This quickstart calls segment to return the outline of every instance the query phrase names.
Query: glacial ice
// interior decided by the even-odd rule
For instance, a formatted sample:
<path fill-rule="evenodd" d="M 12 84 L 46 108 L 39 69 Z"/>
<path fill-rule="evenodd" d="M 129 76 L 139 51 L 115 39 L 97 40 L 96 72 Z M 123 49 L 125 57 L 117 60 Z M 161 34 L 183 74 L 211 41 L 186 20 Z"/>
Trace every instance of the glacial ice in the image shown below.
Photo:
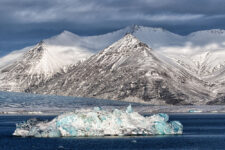
<path fill-rule="evenodd" d="M 103 110 L 99 107 L 96 107 L 92 110 L 77 110 L 73 112 L 69 112 L 58 116 L 51 121 L 40 121 L 37 119 L 31 119 L 27 121 L 20 123 L 16 124 L 16 129 L 13 134 L 15 136 L 20 136 L 27 137 L 25 136 L 44 137 L 63 137 L 91 136 L 120 136 L 143 135 L 147 135 L 170 134 L 182 134 L 183 130 L 182 124 L 178 121 L 169 121 L 169 115 L 161 113 L 150 116 L 145 117 L 136 112 L 133 111 L 131 106 L 128 106 L 126 111 L 117 109 L 110 111 Z"/>

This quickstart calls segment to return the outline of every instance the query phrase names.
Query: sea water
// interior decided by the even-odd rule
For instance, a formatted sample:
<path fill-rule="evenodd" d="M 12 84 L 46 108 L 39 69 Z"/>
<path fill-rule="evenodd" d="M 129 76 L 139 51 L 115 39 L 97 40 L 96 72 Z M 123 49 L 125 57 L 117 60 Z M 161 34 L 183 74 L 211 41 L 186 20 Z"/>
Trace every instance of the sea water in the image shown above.
<path fill-rule="evenodd" d="M 30 137 L 26 138 L 21 137 L 17 137 L 11 136 L 16 127 L 16 123 L 33 118 L 37 118 L 45 120 L 47 119 L 50 120 L 56 116 L 0 116 L 0 150 L 42 150 L 53 150 L 62 149 L 69 150 L 76 149 L 95 150 L 108 149 L 106 150 L 114 149 L 112 150 L 118 149 L 129 150 L 144 149 L 148 150 L 161 149 L 169 150 L 176 149 L 188 149 L 195 150 L 203 149 L 201 150 L 212 149 L 224 149 L 225 145 L 225 114 L 170 114 L 170 120 L 179 120 L 183 124 L 184 128 L 182 135 L 171 135 L 149 136 L 142 136 L 120 137 L 86 137 L 78 138 L 80 137 L 72 138 L 34 138 Z"/>

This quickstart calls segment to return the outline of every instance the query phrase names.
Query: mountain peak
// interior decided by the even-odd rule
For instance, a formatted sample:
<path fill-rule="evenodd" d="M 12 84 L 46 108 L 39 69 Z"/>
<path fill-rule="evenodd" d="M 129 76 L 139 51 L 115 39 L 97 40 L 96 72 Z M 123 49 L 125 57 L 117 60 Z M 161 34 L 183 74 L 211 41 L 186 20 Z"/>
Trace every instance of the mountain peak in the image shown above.
<path fill-rule="evenodd" d="M 137 25 L 133 25 L 128 27 L 129 29 L 128 33 L 132 34 L 138 31 L 141 27 L 142 26 Z"/>
<path fill-rule="evenodd" d="M 62 45 L 60 46 L 64 45 L 62 46 L 66 45 L 64 46 L 70 46 L 75 45 L 73 44 L 77 42 L 75 41 L 77 41 L 81 38 L 78 35 L 73 33 L 66 30 L 65 30 L 59 34 L 52 37 L 44 40 L 47 43 L 45 44 L 52 45 Z"/>
<path fill-rule="evenodd" d="M 126 40 L 125 39 L 127 40 L 132 39 L 140 41 L 134 36 L 134 35 L 130 33 L 126 33 L 124 37 L 122 39 Z"/>
<path fill-rule="evenodd" d="M 42 45 L 45 44 L 44 40 L 43 40 L 39 42 L 38 45 Z"/>
<path fill-rule="evenodd" d="M 132 26 L 128 26 L 125 28 L 127 31 L 127 33 L 134 34 L 140 31 L 144 31 L 142 30 L 147 31 L 162 32 L 168 31 L 162 28 L 156 27 L 148 27 L 137 25 L 130 25 Z"/>
<path fill-rule="evenodd" d="M 70 39 L 71 38 L 75 38 L 80 37 L 74 33 L 70 32 L 71 31 L 64 30 L 64 31 L 57 35 L 52 37 L 53 38 L 49 38 L 52 39 L 57 40 L 55 39 L 63 40 L 67 40 L 69 38 Z"/>
<path fill-rule="evenodd" d="M 132 34 L 131 33 L 127 33 L 121 40 L 118 41 L 125 42 L 126 42 L 127 45 L 138 45 L 148 47 L 148 45 L 142 42 Z"/>
<path fill-rule="evenodd" d="M 205 36 L 204 34 L 217 35 L 224 35 L 225 34 L 225 30 L 223 29 L 211 29 L 209 30 L 203 30 L 194 32 L 189 34 L 189 36 L 197 36 L 195 35 L 200 36 L 204 35 Z"/>
<path fill-rule="evenodd" d="M 104 50 L 100 53 L 102 57 L 108 56 L 112 56 L 114 55 L 115 57 L 122 56 L 128 56 L 137 54 L 138 55 L 145 54 L 143 55 L 148 56 L 150 52 L 151 49 L 144 43 L 143 43 L 133 35 L 129 33 L 122 38 Z"/>
<path fill-rule="evenodd" d="M 125 36 L 118 41 L 113 44 L 110 46 L 111 48 L 114 47 L 118 47 L 120 49 L 124 48 L 122 47 L 130 48 L 130 49 L 134 47 L 137 48 L 135 47 L 140 47 L 145 46 L 143 47 L 148 47 L 147 44 L 143 43 L 133 35 L 131 33 L 127 33 Z"/>
<path fill-rule="evenodd" d="M 67 34 L 75 34 L 67 30 L 65 30 L 61 32 L 60 35 Z"/>
<path fill-rule="evenodd" d="M 225 32 L 225 30 L 221 29 L 212 29 L 208 31 L 211 32 L 213 34 L 224 34 Z"/>
<path fill-rule="evenodd" d="M 35 51 L 40 52 L 44 51 L 44 48 L 46 44 L 45 41 L 41 40 L 43 41 L 41 41 L 32 49 L 31 50 L 31 51 Z"/>

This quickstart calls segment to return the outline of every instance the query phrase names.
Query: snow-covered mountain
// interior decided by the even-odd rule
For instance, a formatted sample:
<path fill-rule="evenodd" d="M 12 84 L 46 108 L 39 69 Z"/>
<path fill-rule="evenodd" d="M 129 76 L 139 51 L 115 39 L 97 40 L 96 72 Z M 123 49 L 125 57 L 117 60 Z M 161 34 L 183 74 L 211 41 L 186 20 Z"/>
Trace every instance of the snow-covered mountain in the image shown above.
<path fill-rule="evenodd" d="M 225 54 L 225 32 L 224 30 L 214 29 L 215 30 L 198 31 L 182 37 L 184 39 L 182 40 L 181 40 L 176 44 L 172 46 L 162 47 L 161 47 L 157 50 L 164 55 L 165 55 L 170 58 L 175 62 L 176 62 L 181 66 L 182 66 L 192 73 L 196 75 L 200 78 L 207 78 L 214 75 L 219 71 L 224 68 L 225 64 L 224 58 Z"/>
<path fill-rule="evenodd" d="M 58 35 L 42 41 L 47 45 L 46 48 L 53 53 L 58 53 L 66 52 L 62 55 L 70 57 L 65 60 L 75 60 L 75 63 L 80 60 L 83 60 L 92 55 L 102 50 L 123 37 L 126 33 L 130 33 L 148 45 L 153 49 L 163 55 L 170 58 L 183 67 L 195 74 L 201 76 L 206 76 L 210 75 L 216 71 L 220 70 L 225 64 L 222 55 L 225 55 L 223 51 L 225 48 L 225 31 L 217 29 L 202 31 L 195 32 L 190 34 L 186 36 L 181 36 L 159 28 L 155 28 L 139 26 L 134 25 L 124 28 L 117 31 L 101 35 L 93 36 L 79 36 L 71 32 L 65 31 Z M 26 50 L 19 51 L 20 53 L 15 52 L 4 57 L 0 59 L 0 68 L 12 62 L 8 60 L 15 60 L 16 55 L 20 56 L 29 50 L 29 48 L 24 49 Z M 71 57 L 74 52 L 73 59 Z M 66 65 L 69 63 L 67 61 Z"/>
<path fill-rule="evenodd" d="M 85 58 L 89 57 L 93 54 L 89 52 L 80 48 L 47 44 L 43 41 L 35 46 L 29 50 L 24 50 L 14 53 L 8 55 L 1 59 L 3 60 L 7 60 L 5 59 L 10 58 L 15 55 L 16 60 L 11 60 L 10 63 L 5 66 L 2 66 L 2 69 L 0 71 L 0 86 L 1 84 L 0 90 L 9 91 L 23 92 L 27 87 L 32 86 L 38 85 L 40 82 L 44 82 L 50 78 L 54 75 L 61 72 L 65 72 L 69 66 L 83 60 Z"/>
<path fill-rule="evenodd" d="M 181 68 L 176 68 L 168 63 L 162 61 L 154 55 L 154 51 L 145 44 L 141 42 L 131 34 L 127 34 L 127 35 L 104 50 L 86 60 L 86 61 L 71 68 L 67 73 L 63 73 L 53 77 L 44 84 L 42 84 L 36 87 L 31 87 L 25 90 L 34 93 L 50 94 L 63 95 L 67 95 L 83 97 L 93 97 L 107 99 L 124 100 L 128 101 L 147 102 L 153 104 L 199 104 L 201 103 L 200 99 L 205 102 L 209 101 L 210 97 L 208 90 L 204 87 L 205 83 Z"/>
<path fill-rule="evenodd" d="M 33 46 L 30 46 L 23 49 L 19 50 L 16 50 L 5 56 L 0 58 L 0 69 L 6 67 L 6 66 L 11 64 L 20 59 L 24 54 L 25 53 L 29 50 L 33 48 Z"/>
<path fill-rule="evenodd" d="M 42 86 L 65 73 L 75 68 L 83 72 L 78 66 L 85 68 L 84 63 L 78 63 L 90 58 L 96 58 L 96 56 L 90 57 L 106 48 L 123 37 L 128 33 L 136 37 L 142 42 L 146 44 L 153 49 L 151 52 L 162 64 L 157 65 L 167 67 L 163 72 L 178 72 L 178 74 L 173 74 L 171 77 L 175 82 L 165 83 L 172 88 L 168 90 L 174 94 L 179 91 L 185 95 L 189 95 L 188 99 L 192 97 L 193 99 L 192 103 L 197 103 L 198 96 L 193 98 L 193 92 L 197 93 L 201 93 L 199 97 L 201 97 L 200 101 L 206 99 L 214 98 L 223 93 L 223 85 L 225 85 L 225 63 L 224 59 L 225 53 L 225 31 L 218 29 L 194 32 L 186 36 L 181 36 L 159 28 L 155 28 L 139 26 L 130 26 L 104 35 L 91 36 L 79 36 L 71 32 L 65 31 L 60 34 L 50 38 L 46 39 L 34 46 L 28 47 L 18 51 L 13 52 L 1 58 L 0 59 L 0 90 L 9 91 L 32 91 L 41 85 Z M 185 80 L 185 83 L 191 83 L 189 87 L 183 83 L 177 81 L 177 76 L 183 80 L 183 76 L 191 77 Z M 183 86 L 178 87 L 174 87 L 176 81 Z M 56 94 L 63 93 L 56 90 L 57 92 L 51 92 L 47 91 L 46 93 L 54 93 Z M 87 93 L 82 95 L 76 94 L 79 96 L 90 96 L 92 95 Z M 83 80 L 82 84 L 86 84 L 86 79 L 81 79 Z M 133 65 L 140 63 L 135 61 L 128 64 L 134 63 Z M 95 96 L 97 97 L 106 98 L 107 96 L 102 96 Z M 188 89 L 185 93 L 182 88 Z M 126 43 L 129 48 L 131 43 Z M 117 94 L 111 99 L 116 99 Z M 64 92 L 68 95 L 72 95 L 65 91 Z M 76 80 L 82 80 L 77 77 Z M 212 91 L 206 94 L 208 90 Z M 137 59 L 142 60 L 138 56 Z M 139 64 L 139 66 L 143 66 L 143 64 Z M 179 96 L 175 96 L 177 100 Z M 151 62 L 148 67 L 151 67 Z M 118 51 L 118 58 L 120 54 Z M 93 65 L 95 63 L 93 59 Z M 184 103 L 188 103 L 186 100 Z M 187 93 L 191 91 L 192 93 Z"/>

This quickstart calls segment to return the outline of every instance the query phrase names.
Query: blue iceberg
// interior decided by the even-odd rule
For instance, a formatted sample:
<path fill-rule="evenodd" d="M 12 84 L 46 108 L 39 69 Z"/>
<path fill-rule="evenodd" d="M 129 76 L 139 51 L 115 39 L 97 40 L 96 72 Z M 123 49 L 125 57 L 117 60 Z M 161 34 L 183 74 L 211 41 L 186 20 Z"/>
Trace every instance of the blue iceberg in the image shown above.
<path fill-rule="evenodd" d="M 169 122 L 169 115 L 161 113 L 150 116 L 145 117 L 136 112 L 134 112 L 131 106 L 128 106 L 127 110 L 120 110 L 116 109 L 112 111 L 107 111 L 100 108 L 96 107 L 92 110 L 79 110 L 72 112 L 65 113 L 56 117 L 51 121 L 41 121 L 37 119 L 31 119 L 25 122 L 20 123 L 16 125 L 16 129 L 13 134 L 15 136 L 20 136 L 27 137 L 25 136 L 42 137 L 71 137 L 94 136 L 121 136 L 144 135 L 181 134 L 182 134 L 183 130 L 182 124 L 178 121 L 173 121 Z"/>

